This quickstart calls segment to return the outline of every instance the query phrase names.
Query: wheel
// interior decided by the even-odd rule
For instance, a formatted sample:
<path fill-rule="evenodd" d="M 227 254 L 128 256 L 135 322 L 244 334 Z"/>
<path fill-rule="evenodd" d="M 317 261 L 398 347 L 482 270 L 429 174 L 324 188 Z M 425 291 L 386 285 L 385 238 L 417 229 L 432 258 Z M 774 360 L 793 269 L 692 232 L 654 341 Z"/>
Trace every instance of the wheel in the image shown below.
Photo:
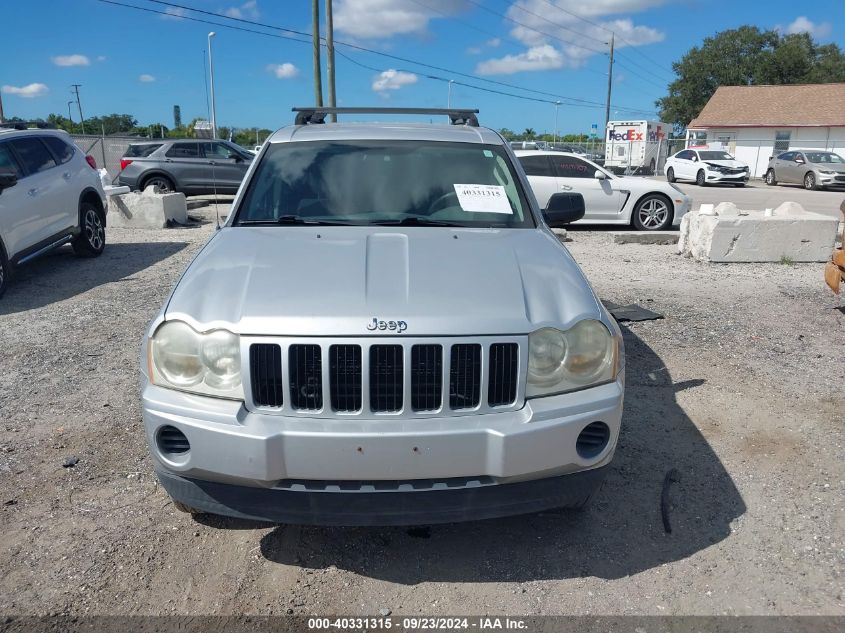
<path fill-rule="evenodd" d="M 804 177 L 803 182 L 805 190 L 817 190 L 818 188 L 815 176 L 813 172 L 807 172 Z"/>
<path fill-rule="evenodd" d="M 174 508 L 181 512 L 187 513 L 193 515 L 202 513 L 200 511 L 177 500 L 172 500 Z"/>
<path fill-rule="evenodd" d="M 161 193 L 170 193 L 175 192 L 175 186 L 172 180 L 165 176 L 161 175 L 153 175 L 145 180 L 141 189 L 142 191 L 151 185 L 158 187 Z"/>
<path fill-rule="evenodd" d="M 634 210 L 633 217 L 633 224 L 638 230 L 655 231 L 664 230 L 671 224 L 673 217 L 673 213 L 670 201 L 662 195 L 656 194 L 651 194 L 642 198 L 637 204 Z"/>
<path fill-rule="evenodd" d="M 673 168 L 669 167 L 666 173 L 668 183 L 675 183 L 676 181 Z"/>
<path fill-rule="evenodd" d="M 103 252 L 105 245 L 105 235 L 104 220 L 102 210 L 89 202 L 81 202 L 80 207 L 80 218 L 81 222 L 80 233 L 71 243 L 76 255 L 84 257 L 97 257 Z"/>
<path fill-rule="evenodd" d="M 778 185 L 776 179 L 774 170 L 770 168 L 766 173 L 765 177 L 765 181 L 767 185 L 772 186 Z"/>
<path fill-rule="evenodd" d="M 706 181 L 705 178 L 705 174 L 704 170 L 699 170 L 696 176 L 696 184 L 699 186 L 704 186 Z"/>
<path fill-rule="evenodd" d="M 0 248 L 0 297 L 2 297 L 6 290 L 11 280 L 11 267 L 3 252 L 2 248 Z"/>
<path fill-rule="evenodd" d="M 656 166 L 655 161 L 653 158 L 650 162 L 649 167 L 649 172 L 648 170 L 649 175 L 655 175 L 656 171 L 655 170 Z"/>

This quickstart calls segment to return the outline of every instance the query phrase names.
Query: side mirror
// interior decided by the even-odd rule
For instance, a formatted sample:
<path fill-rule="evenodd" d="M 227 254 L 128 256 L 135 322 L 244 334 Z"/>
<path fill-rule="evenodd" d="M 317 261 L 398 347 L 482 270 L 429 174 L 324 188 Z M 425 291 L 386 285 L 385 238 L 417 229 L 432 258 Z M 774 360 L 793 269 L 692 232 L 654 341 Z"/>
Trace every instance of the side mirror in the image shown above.
<path fill-rule="evenodd" d="M 552 195 L 544 212 L 544 217 L 548 225 L 553 228 L 559 228 L 583 218 L 585 214 L 585 203 L 582 195 L 577 193 L 557 193 Z"/>
<path fill-rule="evenodd" d="M 798 157 L 797 156 L 794 160 L 795 163 L 802 164 L 804 163 L 804 160 L 802 158 Z"/>
<path fill-rule="evenodd" d="M 0 191 L 11 187 L 16 185 L 18 180 L 16 172 L 14 170 L 6 168 L 0 168 Z"/>
<path fill-rule="evenodd" d="M 594 178 L 600 180 L 604 180 L 608 177 L 607 176 L 604 172 L 600 170 L 596 170 L 594 173 Z"/>

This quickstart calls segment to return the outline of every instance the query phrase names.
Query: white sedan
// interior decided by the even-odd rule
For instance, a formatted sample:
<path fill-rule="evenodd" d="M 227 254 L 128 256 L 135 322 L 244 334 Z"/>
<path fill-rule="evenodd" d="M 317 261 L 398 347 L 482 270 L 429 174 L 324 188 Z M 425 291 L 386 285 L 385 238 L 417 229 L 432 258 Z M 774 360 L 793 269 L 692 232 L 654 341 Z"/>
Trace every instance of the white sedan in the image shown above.
<path fill-rule="evenodd" d="M 686 180 L 694 182 L 700 186 L 712 183 L 727 183 L 742 187 L 749 181 L 749 166 L 737 160 L 728 153 L 720 150 L 685 149 L 667 158 L 664 168 L 667 179 L 670 183 L 680 180 Z"/>
<path fill-rule="evenodd" d="M 648 178 L 613 175 L 593 162 L 572 153 L 544 151 L 519 150 L 515 152 L 522 165 L 541 208 L 545 208 L 551 196 L 559 192 L 572 192 L 582 194 L 585 204 L 585 215 L 579 222 L 586 224 L 631 224 L 639 230 L 663 230 L 680 224 L 681 218 L 690 210 L 691 199 L 673 185 Z"/>

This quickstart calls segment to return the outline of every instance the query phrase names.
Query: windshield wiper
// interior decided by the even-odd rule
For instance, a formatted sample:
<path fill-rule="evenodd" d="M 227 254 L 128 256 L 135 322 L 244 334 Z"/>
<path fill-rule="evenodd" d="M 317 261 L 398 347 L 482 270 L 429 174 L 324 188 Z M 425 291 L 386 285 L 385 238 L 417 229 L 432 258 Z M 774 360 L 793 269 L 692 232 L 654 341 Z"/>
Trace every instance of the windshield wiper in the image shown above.
<path fill-rule="evenodd" d="M 302 217 L 294 215 L 285 215 L 275 219 L 238 220 L 237 225 L 261 225 L 265 226 L 276 225 L 299 225 L 322 226 L 347 226 L 352 224 L 348 222 L 329 220 L 320 220 Z"/>
<path fill-rule="evenodd" d="M 409 216 L 399 220 L 386 220 L 368 223 L 377 226 L 422 226 L 445 227 L 467 227 L 467 225 L 461 223 L 437 220 L 433 220 L 425 218 Z"/>

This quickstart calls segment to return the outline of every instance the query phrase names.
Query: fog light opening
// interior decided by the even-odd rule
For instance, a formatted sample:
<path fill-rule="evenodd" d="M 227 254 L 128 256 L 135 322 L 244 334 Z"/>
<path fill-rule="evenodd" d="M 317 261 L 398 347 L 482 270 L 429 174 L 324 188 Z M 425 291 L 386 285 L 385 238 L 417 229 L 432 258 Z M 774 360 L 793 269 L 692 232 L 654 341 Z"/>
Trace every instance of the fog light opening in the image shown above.
<path fill-rule="evenodd" d="M 160 428 L 157 433 L 156 440 L 157 445 L 162 454 L 167 457 L 177 457 L 186 454 L 190 449 L 190 444 L 186 436 L 180 430 L 175 427 L 167 425 Z"/>
<path fill-rule="evenodd" d="M 607 424 L 603 422 L 593 422 L 586 426 L 579 435 L 576 442 L 576 449 L 579 456 L 585 459 L 590 459 L 599 455 L 606 447 L 610 438 L 610 430 Z"/>

